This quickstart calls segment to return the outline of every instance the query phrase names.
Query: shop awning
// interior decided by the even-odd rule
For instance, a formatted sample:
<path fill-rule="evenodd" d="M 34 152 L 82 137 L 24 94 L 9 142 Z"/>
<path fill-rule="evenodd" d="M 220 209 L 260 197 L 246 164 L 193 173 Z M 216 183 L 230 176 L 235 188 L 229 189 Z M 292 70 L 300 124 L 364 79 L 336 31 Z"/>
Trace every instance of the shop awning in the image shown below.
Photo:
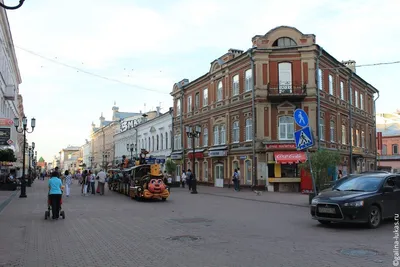
<path fill-rule="evenodd" d="M 307 159 L 305 152 L 297 151 L 282 151 L 278 152 L 274 152 L 274 154 L 275 162 L 281 164 L 291 164 L 305 162 Z"/>

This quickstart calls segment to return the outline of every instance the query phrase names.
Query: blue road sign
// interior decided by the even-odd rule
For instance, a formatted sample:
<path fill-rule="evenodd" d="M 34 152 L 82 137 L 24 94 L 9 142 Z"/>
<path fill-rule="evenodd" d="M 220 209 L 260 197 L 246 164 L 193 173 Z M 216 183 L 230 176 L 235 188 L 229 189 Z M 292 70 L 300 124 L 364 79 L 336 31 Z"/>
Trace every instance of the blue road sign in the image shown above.
<path fill-rule="evenodd" d="M 302 109 L 296 109 L 294 113 L 294 119 L 297 125 L 303 128 L 307 126 L 308 126 L 309 122 L 308 116 L 306 112 Z"/>
<path fill-rule="evenodd" d="M 298 150 L 303 150 L 307 148 L 312 147 L 314 144 L 314 142 L 310 127 L 308 126 L 302 129 L 297 131 L 294 133 L 296 146 Z"/>

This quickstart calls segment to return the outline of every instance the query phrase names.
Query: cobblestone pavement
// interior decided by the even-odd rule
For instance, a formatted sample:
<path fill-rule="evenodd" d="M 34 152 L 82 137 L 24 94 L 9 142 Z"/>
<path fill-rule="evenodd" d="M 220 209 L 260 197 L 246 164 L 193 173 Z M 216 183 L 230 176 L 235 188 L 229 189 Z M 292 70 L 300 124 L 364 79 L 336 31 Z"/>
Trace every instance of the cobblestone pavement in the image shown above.
<path fill-rule="evenodd" d="M 187 189 L 173 188 L 168 202 L 136 202 L 125 196 L 112 192 L 106 191 L 106 195 L 83 197 L 79 195 L 79 186 L 75 183 L 72 188 L 72 196 L 64 199 L 65 220 L 44 221 L 44 213 L 46 209 L 46 181 L 35 181 L 34 185 L 27 190 L 28 199 L 13 198 L 12 202 L 0 213 L 0 266 L 54 267 L 59 266 L 169 266 L 230 267 L 240 266 L 303 267 L 344 267 L 348 266 L 367 267 L 391 266 L 393 245 L 393 223 L 389 222 L 375 230 L 350 226 L 322 226 L 310 219 L 309 208 L 239 199 L 200 193 L 196 195 L 189 194 Z M 343 255 L 341 251 L 348 249 L 372 250 L 372 256 L 356 254 L 352 256 Z"/>

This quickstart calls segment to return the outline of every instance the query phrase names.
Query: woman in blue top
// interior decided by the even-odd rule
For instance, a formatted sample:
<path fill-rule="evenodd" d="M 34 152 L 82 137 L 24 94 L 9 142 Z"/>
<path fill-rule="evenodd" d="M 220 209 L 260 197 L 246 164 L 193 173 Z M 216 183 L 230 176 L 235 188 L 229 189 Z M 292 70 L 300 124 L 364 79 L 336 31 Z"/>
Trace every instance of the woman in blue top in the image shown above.
<path fill-rule="evenodd" d="M 62 192 L 62 183 L 61 179 L 56 176 L 58 176 L 58 172 L 53 172 L 50 179 L 48 183 L 49 187 L 49 195 L 50 201 L 52 208 L 52 218 L 54 219 L 58 219 L 59 217 L 60 204 L 61 200 Z"/>

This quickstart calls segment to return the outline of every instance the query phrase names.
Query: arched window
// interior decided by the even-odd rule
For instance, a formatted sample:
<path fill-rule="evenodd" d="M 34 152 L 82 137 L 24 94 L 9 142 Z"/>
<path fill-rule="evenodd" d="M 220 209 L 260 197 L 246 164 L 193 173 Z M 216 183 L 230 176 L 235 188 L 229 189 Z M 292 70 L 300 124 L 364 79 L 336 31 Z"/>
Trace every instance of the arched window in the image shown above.
<path fill-rule="evenodd" d="M 294 138 L 294 121 L 293 117 L 289 116 L 281 116 L 283 117 L 279 117 L 279 140 L 293 140 Z"/>
<path fill-rule="evenodd" d="M 222 101 L 223 97 L 223 85 L 221 80 L 218 84 L 217 89 L 217 101 Z"/>
<path fill-rule="evenodd" d="M 159 135 L 157 135 L 156 138 L 156 150 L 158 151 L 160 149 L 159 146 Z"/>
<path fill-rule="evenodd" d="M 330 140 L 331 142 L 335 142 L 335 123 L 332 119 L 330 122 Z"/>
<path fill-rule="evenodd" d="M 253 139 L 253 132 L 252 119 L 246 119 L 245 124 L 245 137 L 246 141 L 249 141 Z"/>
<path fill-rule="evenodd" d="M 148 138 L 148 150 L 150 153 L 151 149 L 151 140 L 149 136 Z"/>
<path fill-rule="evenodd" d="M 221 125 L 220 130 L 220 144 L 226 144 L 226 129 L 225 125 Z"/>
<path fill-rule="evenodd" d="M 208 128 L 205 128 L 203 131 L 203 147 L 207 147 L 208 145 Z"/>
<path fill-rule="evenodd" d="M 162 151 L 164 148 L 164 144 L 163 135 L 161 132 L 160 137 L 160 147 Z"/>
<path fill-rule="evenodd" d="M 292 39 L 288 37 L 284 37 L 277 39 L 273 44 L 272 46 L 275 47 L 286 47 L 297 46 L 296 42 Z"/>
<path fill-rule="evenodd" d="M 165 136 L 165 148 L 168 149 L 169 148 L 168 141 L 168 134 L 166 131 Z M 178 145 L 177 147 L 174 149 L 178 149 Z"/>
<path fill-rule="evenodd" d="M 232 132 L 232 140 L 233 138 L 232 142 L 234 143 L 239 142 L 240 138 L 240 132 L 239 125 L 239 121 L 235 121 L 234 123 L 233 121 Z"/>
<path fill-rule="evenodd" d="M 219 145 L 220 143 L 219 127 L 220 126 L 214 126 L 214 145 Z"/>

